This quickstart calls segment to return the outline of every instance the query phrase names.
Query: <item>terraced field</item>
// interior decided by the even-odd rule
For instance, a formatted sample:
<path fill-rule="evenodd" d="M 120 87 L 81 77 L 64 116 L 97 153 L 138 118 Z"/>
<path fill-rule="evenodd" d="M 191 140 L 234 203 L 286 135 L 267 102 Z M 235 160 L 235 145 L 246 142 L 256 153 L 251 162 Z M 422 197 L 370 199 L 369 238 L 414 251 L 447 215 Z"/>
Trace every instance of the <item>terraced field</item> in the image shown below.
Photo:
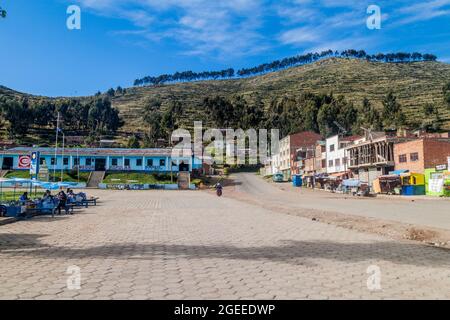
<path fill-rule="evenodd" d="M 304 92 L 341 94 L 357 105 L 361 103 L 363 97 L 368 97 L 377 108 L 382 109 L 382 100 L 388 91 L 392 90 L 402 105 L 409 121 L 414 121 L 421 117 L 420 110 L 425 103 L 433 103 L 437 105 L 446 130 L 450 130 L 450 108 L 444 105 L 442 90 L 444 84 L 450 81 L 450 64 L 437 62 L 393 63 L 384 63 L 370 62 L 363 60 L 351 60 L 339 58 L 331 58 L 316 63 L 244 79 L 222 80 L 172 84 L 154 87 L 148 87 L 128 88 L 126 94 L 113 98 L 113 105 L 120 109 L 121 114 L 125 121 L 124 132 L 134 132 L 144 130 L 142 119 L 142 110 L 148 101 L 156 98 L 161 100 L 164 111 L 172 101 L 180 101 L 184 109 L 182 123 L 185 128 L 191 128 L 195 120 L 204 119 L 204 112 L 200 107 L 204 98 L 218 95 L 229 97 L 236 95 L 244 95 L 251 102 L 258 94 L 268 106 L 270 100 L 281 97 L 286 94 L 300 94 Z M 0 95 L 5 94 L 18 96 L 22 94 L 0 87 Z M 29 96 L 30 99 L 38 98 Z"/>
<path fill-rule="evenodd" d="M 167 108 L 170 101 L 177 100 L 182 102 L 185 109 L 185 125 L 190 128 L 200 111 L 198 107 L 205 97 L 217 95 L 230 96 L 237 94 L 245 95 L 251 100 L 257 94 L 263 97 L 267 105 L 272 98 L 281 97 L 286 94 L 299 94 L 303 92 L 341 94 L 354 103 L 359 104 L 364 97 L 368 97 L 376 107 L 382 109 L 382 99 L 389 90 L 393 90 L 399 101 L 403 106 L 409 120 L 414 120 L 425 103 L 433 103 L 438 106 L 446 129 L 450 129 L 450 110 L 444 105 L 443 100 L 442 88 L 446 82 L 450 81 L 450 65 L 438 62 L 396 63 L 391 64 L 333 58 L 312 64 L 245 79 L 206 81 L 190 83 L 183 83 L 154 87 L 133 88 L 124 96 L 114 99 L 114 105 L 120 109 L 123 116 L 126 120 L 126 127 L 134 128 L 143 126 L 140 119 L 142 108 L 149 99 L 158 98 L 163 102 L 163 109 Z"/>

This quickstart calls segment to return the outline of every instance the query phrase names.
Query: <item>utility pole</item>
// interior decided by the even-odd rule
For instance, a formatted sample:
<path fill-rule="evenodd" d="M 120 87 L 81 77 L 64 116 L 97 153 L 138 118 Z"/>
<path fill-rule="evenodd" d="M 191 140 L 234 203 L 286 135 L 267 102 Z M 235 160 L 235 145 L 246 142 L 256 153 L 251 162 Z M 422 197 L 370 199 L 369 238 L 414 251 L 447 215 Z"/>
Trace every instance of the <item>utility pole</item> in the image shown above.
<path fill-rule="evenodd" d="M 63 182 L 64 165 L 64 159 L 65 143 L 65 134 L 66 133 L 62 132 L 63 137 L 62 148 L 62 159 L 61 176 L 61 182 Z"/>

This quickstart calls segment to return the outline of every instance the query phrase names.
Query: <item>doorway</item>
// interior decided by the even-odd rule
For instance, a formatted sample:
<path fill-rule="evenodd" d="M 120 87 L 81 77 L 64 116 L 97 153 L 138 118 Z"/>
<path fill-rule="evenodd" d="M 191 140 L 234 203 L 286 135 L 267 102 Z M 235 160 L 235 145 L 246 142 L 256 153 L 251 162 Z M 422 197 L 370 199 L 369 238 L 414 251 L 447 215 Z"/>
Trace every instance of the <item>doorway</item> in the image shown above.
<path fill-rule="evenodd" d="M 6 157 L 3 159 L 2 170 L 12 170 L 13 168 L 13 157 Z"/>
<path fill-rule="evenodd" d="M 104 158 L 98 158 L 96 159 L 95 160 L 95 171 L 105 171 L 106 169 L 106 159 Z"/>

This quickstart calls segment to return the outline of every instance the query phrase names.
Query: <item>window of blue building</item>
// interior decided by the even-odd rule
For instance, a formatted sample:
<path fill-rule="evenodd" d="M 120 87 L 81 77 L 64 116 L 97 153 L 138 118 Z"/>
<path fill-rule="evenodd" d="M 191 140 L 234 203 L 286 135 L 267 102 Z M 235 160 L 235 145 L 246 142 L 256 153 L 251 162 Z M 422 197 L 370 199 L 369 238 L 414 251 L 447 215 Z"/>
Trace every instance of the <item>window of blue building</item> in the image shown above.
<path fill-rule="evenodd" d="M 143 163 L 143 160 L 141 159 L 136 159 L 136 166 L 141 167 Z"/>
<path fill-rule="evenodd" d="M 73 165 L 77 166 L 78 164 L 79 166 L 79 158 L 74 158 L 73 161 Z"/>
<path fill-rule="evenodd" d="M 125 165 L 125 167 L 129 167 L 130 165 L 130 159 L 125 159 L 124 167 Z"/>
<path fill-rule="evenodd" d="M 86 158 L 86 162 L 85 160 L 86 164 L 86 166 L 91 166 L 92 164 L 92 159 L 90 158 Z"/>
<path fill-rule="evenodd" d="M 53 157 L 51 159 L 51 165 L 57 165 L 57 159 Z"/>
<path fill-rule="evenodd" d="M 166 164 L 166 163 L 165 159 L 160 159 L 160 166 L 165 166 Z"/>
<path fill-rule="evenodd" d="M 153 159 L 147 159 L 147 167 L 153 167 Z"/>
<path fill-rule="evenodd" d="M 111 161 L 112 166 L 118 166 L 118 159 L 112 159 L 112 163 Z"/>
<path fill-rule="evenodd" d="M 63 165 L 69 165 L 69 158 L 63 158 Z"/>

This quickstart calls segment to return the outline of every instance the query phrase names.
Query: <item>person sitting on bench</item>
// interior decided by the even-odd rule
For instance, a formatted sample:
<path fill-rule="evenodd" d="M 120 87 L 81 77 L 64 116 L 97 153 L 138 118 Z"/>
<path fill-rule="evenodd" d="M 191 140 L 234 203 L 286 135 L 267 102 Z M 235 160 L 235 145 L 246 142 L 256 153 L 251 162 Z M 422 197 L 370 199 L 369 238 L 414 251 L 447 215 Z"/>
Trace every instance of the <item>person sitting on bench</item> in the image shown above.
<path fill-rule="evenodd" d="M 64 208 L 66 214 L 68 213 L 68 209 L 66 203 L 67 205 L 67 197 L 66 193 L 62 190 L 58 193 L 58 197 L 59 203 L 57 208 L 58 212 L 58 215 L 61 215 L 61 209 Z"/>
<path fill-rule="evenodd" d="M 43 200 L 51 199 L 54 197 L 51 195 L 51 191 L 50 190 L 46 190 L 46 191 L 43 196 Z"/>
<path fill-rule="evenodd" d="M 20 196 L 19 201 L 21 204 L 26 204 L 30 199 L 28 197 L 28 192 L 25 192 Z"/>

